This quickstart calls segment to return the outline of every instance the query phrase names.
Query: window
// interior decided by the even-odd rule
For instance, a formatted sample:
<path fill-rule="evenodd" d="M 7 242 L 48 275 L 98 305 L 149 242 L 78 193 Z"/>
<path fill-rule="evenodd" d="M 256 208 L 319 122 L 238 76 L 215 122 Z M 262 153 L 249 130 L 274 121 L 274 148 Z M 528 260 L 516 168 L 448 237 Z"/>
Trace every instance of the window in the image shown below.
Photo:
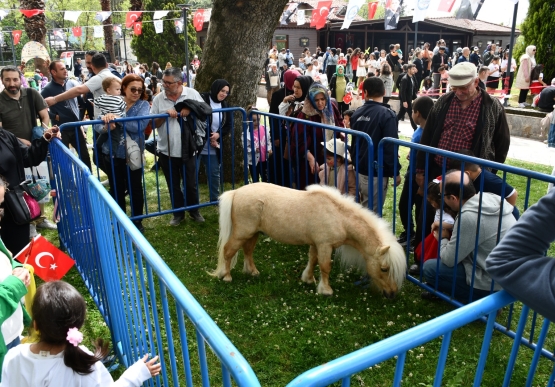
<path fill-rule="evenodd" d="M 286 48 L 287 50 L 288 46 L 288 35 L 277 35 L 274 37 L 275 43 L 275 44 L 277 47 L 278 52 L 282 50 L 280 49 Z"/>

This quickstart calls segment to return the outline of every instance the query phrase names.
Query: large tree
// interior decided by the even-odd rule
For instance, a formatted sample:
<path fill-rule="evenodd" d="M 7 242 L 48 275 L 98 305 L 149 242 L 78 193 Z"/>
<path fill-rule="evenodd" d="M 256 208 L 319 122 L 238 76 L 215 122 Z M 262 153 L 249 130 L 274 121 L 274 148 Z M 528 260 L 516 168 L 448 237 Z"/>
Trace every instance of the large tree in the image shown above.
<path fill-rule="evenodd" d="M 535 58 L 538 64 L 544 64 L 544 80 L 550 80 L 555 73 L 555 41 L 554 37 L 555 25 L 555 0 L 530 0 L 528 12 L 526 17 L 520 27 L 521 32 L 524 37 L 524 46 L 535 45 L 537 49 Z M 521 52 L 516 54 L 523 54 Z M 516 59 L 518 63 L 518 57 Z"/>
<path fill-rule="evenodd" d="M 258 85 L 268 50 L 270 48 L 273 34 L 279 22 L 280 16 L 289 0 L 214 0 L 207 39 L 204 47 L 200 68 L 195 83 L 195 89 L 202 91 L 209 91 L 214 79 L 223 78 L 231 84 L 231 91 L 229 101 L 232 106 L 245 107 L 250 104 L 255 104 Z M 242 118 L 236 115 L 234 132 L 235 140 L 235 156 L 236 164 L 235 177 L 242 179 L 243 163 L 241 140 Z M 226 155 L 230 155 L 230 141 L 224 141 L 224 151 Z M 230 166 L 232 160 L 226 159 L 223 165 Z M 230 170 L 225 170 L 225 177 L 228 182 Z"/>
<path fill-rule="evenodd" d="M 170 62 L 176 67 L 185 63 L 184 48 L 185 41 L 183 33 L 176 34 L 174 19 L 182 18 L 182 12 L 170 12 L 163 20 L 163 32 L 159 34 L 156 33 L 152 20 L 153 12 L 143 14 L 143 21 L 142 34 L 132 38 L 131 47 L 138 59 L 141 63 L 145 62 L 149 64 L 155 61 L 159 63 L 163 70 L 166 62 Z M 145 4 L 145 9 L 150 11 L 159 10 L 175 10 L 179 8 L 176 4 L 170 1 L 160 0 L 151 0 Z M 190 56 L 200 53 L 200 49 L 196 43 L 196 34 L 193 26 L 189 24 L 187 30 L 188 34 L 189 52 Z"/>
<path fill-rule="evenodd" d="M 46 18 L 43 12 L 39 14 L 31 17 L 24 16 L 25 24 L 25 31 L 30 40 L 38 42 L 45 46 L 45 39 L 47 31 L 46 28 Z M 45 4 L 43 0 L 21 0 L 21 9 L 31 10 L 36 9 L 45 10 Z M 36 57 L 34 60 L 35 67 L 40 70 L 44 74 L 49 74 L 48 67 L 49 64 L 42 59 Z"/>

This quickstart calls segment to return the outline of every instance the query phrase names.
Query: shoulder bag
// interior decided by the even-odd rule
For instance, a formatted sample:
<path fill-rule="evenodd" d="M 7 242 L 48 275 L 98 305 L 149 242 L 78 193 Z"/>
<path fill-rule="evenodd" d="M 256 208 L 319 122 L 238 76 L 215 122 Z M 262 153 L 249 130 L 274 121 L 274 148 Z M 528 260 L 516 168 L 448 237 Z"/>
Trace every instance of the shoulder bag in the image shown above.
<path fill-rule="evenodd" d="M 31 116 L 32 134 L 31 140 L 34 140 L 39 138 L 43 136 L 44 134 L 44 128 L 41 126 L 36 126 L 37 118 L 36 110 L 35 110 L 33 93 L 31 88 L 27 88 L 27 97 L 30 109 Z"/>

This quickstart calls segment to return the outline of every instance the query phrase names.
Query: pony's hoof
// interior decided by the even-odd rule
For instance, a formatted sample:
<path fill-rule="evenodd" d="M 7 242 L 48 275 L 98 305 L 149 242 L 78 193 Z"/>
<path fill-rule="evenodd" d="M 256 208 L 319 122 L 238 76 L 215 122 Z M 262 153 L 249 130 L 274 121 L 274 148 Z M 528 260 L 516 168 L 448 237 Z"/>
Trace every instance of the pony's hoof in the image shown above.
<path fill-rule="evenodd" d="M 304 283 L 311 284 L 315 282 L 315 279 L 313 275 L 311 276 L 310 276 L 305 272 L 307 271 L 303 271 L 303 273 L 301 277 L 301 279 Z"/>
<path fill-rule="evenodd" d="M 232 280 L 232 278 L 230 274 L 226 274 L 228 275 L 223 276 L 222 280 L 226 282 L 231 282 Z"/>
<path fill-rule="evenodd" d="M 318 293 L 322 295 L 328 296 L 332 296 L 333 295 L 333 291 L 331 287 L 329 286 L 325 286 L 321 284 L 319 284 L 317 290 Z"/>
<path fill-rule="evenodd" d="M 256 277 L 260 275 L 260 272 L 259 271 L 255 269 L 255 270 L 251 272 L 251 275 Z"/>

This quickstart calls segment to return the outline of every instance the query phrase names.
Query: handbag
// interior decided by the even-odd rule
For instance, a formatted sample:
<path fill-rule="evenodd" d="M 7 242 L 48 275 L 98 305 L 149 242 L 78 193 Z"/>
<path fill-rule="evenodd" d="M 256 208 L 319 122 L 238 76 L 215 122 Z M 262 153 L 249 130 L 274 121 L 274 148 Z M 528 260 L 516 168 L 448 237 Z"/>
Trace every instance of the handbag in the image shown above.
<path fill-rule="evenodd" d="M 143 166 L 142 153 L 140 148 L 136 141 L 135 141 L 128 136 L 126 136 L 126 160 L 127 164 L 132 171 L 139 169 Z"/>
<path fill-rule="evenodd" d="M 5 195 L 6 208 L 11 214 L 15 224 L 18 225 L 23 225 L 28 224 L 32 221 L 35 220 L 41 216 L 41 211 L 38 202 L 28 193 L 24 189 L 21 184 L 14 189 L 7 189 Z"/>
<path fill-rule="evenodd" d="M 32 197 L 40 203 L 44 201 L 45 202 L 50 201 L 49 196 L 51 189 L 50 183 L 47 179 L 43 178 L 39 175 L 38 171 L 35 167 L 36 176 L 39 178 L 35 180 L 35 174 L 32 172 L 32 182 L 27 183 L 27 187 Z"/>

